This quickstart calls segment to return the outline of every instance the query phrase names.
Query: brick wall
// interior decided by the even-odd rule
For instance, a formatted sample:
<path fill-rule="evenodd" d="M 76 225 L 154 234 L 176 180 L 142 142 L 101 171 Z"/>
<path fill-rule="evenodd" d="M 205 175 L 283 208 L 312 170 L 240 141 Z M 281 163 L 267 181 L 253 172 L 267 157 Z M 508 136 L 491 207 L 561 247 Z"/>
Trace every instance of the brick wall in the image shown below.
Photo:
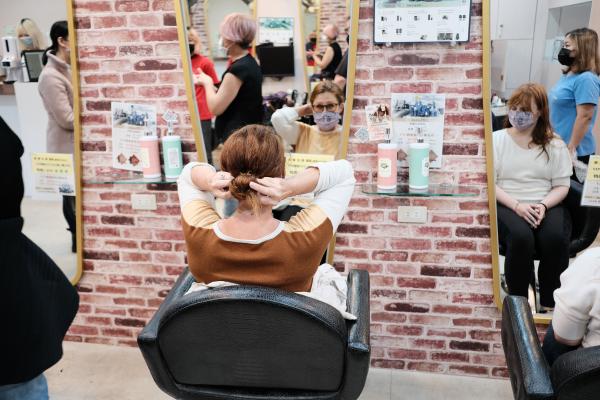
<path fill-rule="evenodd" d="M 190 12 L 191 24 L 195 29 L 198 33 L 202 42 L 202 47 L 201 52 L 206 55 L 210 54 L 210 44 L 208 36 L 206 29 L 206 20 L 204 10 L 204 1 L 199 1 L 191 7 Z M 218 22 L 214 22 L 215 26 L 212 28 L 217 29 L 218 27 Z"/>
<path fill-rule="evenodd" d="M 347 48 L 346 37 L 344 30 L 346 26 L 348 17 L 350 10 L 347 6 L 348 2 L 347 0 L 321 0 L 320 11 L 320 28 L 321 30 L 326 26 L 330 24 L 336 25 L 340 32 L 339 40 L 338 41 L 343 51 Z M 324 52 L 327 46 L 325 42 L 320 39 L 321 32 L 318 32 L 319 38 L 319 47 L 321 52 Z"/>
<path fill-rule="evenodd" d="M 174 186 L 138 185 L 84 185 L 83 199 L 84 273 L 78 287 L 81 299 L 80 310 L 69 332 L 68 340 L 98 343 L 135 345 L 136 334 L 157 308 L 185 264 L 185 255 L 179 219 L 178 199 Z M 111 173 L 122 173 L 111 168 L 110 101 L 122 101 L 156 105 L 159 129 L 163 133 L 166 127 L 161 117 L 164 111 L 171 109 L 179 114 L 181 120 L 175 128 L 184 140 L 184 158 L 188 160 L 195 157 L 195 147 L 189 119 L 177 32 L 172 0 L 121 0 L 97 1 L 75 0 L 81 87 L 82 115 L 82 160 L 84 181 Z M 133 211 L 130 204 L 131 193 L 152 193 L 157 195 L 158 210 L 154 212 Z"/>
<path fill-rule="evenodd" d="M 434 92 L 446 94 L 446 120 L 443 168 L 432 172 L 431 181 L 475 185 L 481 192 L 477 198 L 401 198 L 366 196 L 357 190 L 344 223 L 340 226 L 336 250 L 335 264 L 340 271 L 355 268 L 368 269 L 371 274 L 372 346 L 372 366 L 380 367 L 457 374 L 492 376 L 507 376 L 500 342 L 499 315 L 493 300 L 489 229 L 482 101 L 482 70 L 481 1 L 474 0 L 472 10 L 471 39 L 470 43 L 453 46 L 446 44 L 399 44 L 388 47 L 374 46 L 372 42 L 373 5 L 371 1 L 361 1 L 354 107 L 351 132 L 366 124 L 363 108 L 368 103 L 388 102 L 392 92 Z M 359 142 L 351 138 L 348 157 L 354 165 L 358 182 L 376 182 L 376 145 Z M 397 207 L 402 205 L 427 206 L 429 223 L 423 225 L 397 224 Z M 400 172 L 401 179 L 407 179 L 406 170 Z"/>
<path fill-rule="evenodd" d="M 363 105 L 388 100 L 391 92 L 433 92 L 447 93 L 444 168 L 431 174 L 433 181 L 476 185 L 480 190 L 479 197 L 466 199 L 449 198 L 407 199 L 364 196 L 357 190 L 337 239 L 335 262 L 337 269 L 363 268 L 371 272 L 373 366 L 455 374 L 506 376 L 499 336 L 499 314 L 493 302 L 485 165 L 481 81 L 481 0 L 474 0 L 470 43 L 454 47 L 445 44 L 373 46 L 372 41 L 372 0 L 361 2 L 357 68 L 352 131 L 365 124 Z M 78 286 L 81 297 L 80 311 L 69 333 L 68 340 L 100 343 L 135 345 L 135 337 L 159 305 L 186 262 L 174 188 L 139 185 L 84 185 L 84 274 Z M 76 0 L 82 85 L 83 166 L 85 179 L 110 171 L 110 144 L 109 107 L 111 100 L 156 103 L 160 114 L 167 106 L 181 113 L 184 119 L 178 129 L 186 140 L 187 159 L 193 156 L 192 134 L 186 121 L 187 111 L 171 0 L 92 1 Z M 376 166 L 375 146 L 351 140 L 348 157 L 354 165 L 359 182 L 374 182 Z M 423 226 L 396 223 L 396 207 L 409 204 L 429 207 L 429 222 Z M 129 196 L 136 193 L 156 193 L 159 207 L 156 212 L 132 211 Z"/>

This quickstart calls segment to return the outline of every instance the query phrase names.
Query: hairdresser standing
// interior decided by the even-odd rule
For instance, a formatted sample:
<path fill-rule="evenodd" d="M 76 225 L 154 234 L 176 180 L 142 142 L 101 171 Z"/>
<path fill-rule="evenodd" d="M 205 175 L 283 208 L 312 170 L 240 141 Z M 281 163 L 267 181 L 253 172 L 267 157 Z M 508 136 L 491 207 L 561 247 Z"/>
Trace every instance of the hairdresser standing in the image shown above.
<path fill-rule="evenodd" d="M 38 89 L 48 115 L 47 138 L 47 151 L 53 153 L 74 154 L 74 133 L 73 96 L 71 78 L 69 35 L 67 21 L 58 21 L 53 24 L 50 31 L 52 43 L 46 52 L 42 60 L 45 66 L 40 76 Z M 76 253 L 76 233 L 75 196 L 63 196 L 63 212 L 72 236 L 72 251 Z"/>
<path fill-rule="evenodd" d="M 558 54 L 558 61 L 564 66 L 563 75 L 551 90 L 549 94 L 551 124 L 554 129 L 568 146 L 570 153 L 576 155 L 579 160 L 587 164 L 590 156 L 595 152 L 596 142 L 592 131 L 597 114 L 597 107 L 600 94 L 600 56 L 598 46 L 598 36 L 595 31 L 587 28 L 580 28 L 567 33 L 564 42 L 564 46 Z"/>

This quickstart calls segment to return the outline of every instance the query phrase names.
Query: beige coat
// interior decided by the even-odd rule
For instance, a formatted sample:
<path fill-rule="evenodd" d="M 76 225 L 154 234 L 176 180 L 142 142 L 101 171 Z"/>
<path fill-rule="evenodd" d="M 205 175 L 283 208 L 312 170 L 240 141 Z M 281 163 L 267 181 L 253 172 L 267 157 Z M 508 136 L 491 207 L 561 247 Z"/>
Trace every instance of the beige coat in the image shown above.
<path fill-rule="evenodd" d="M 73 110 L 73 95 L 71 81 L 71 70 L 69 65 L 48 51 L 48 62 L 43 69 L 39 79 L 38 89 L 48 115 L 48 122 L 46 134 L 47 142 L 47 151 L 53 153 L 68 153 L 72 154 L 74 151 L 74 130 L 73 123 L 74 119 Z"/>

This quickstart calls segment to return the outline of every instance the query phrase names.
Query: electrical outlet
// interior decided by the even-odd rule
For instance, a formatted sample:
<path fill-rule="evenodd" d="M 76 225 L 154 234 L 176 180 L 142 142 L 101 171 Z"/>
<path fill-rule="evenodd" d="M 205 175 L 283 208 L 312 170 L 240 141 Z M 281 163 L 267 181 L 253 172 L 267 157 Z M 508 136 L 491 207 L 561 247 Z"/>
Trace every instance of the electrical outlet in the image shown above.
<path fill-rule="evenodd" d="M 413 223 L 422 224 L 427 222 L 427 207 L 421 206 L 399 206 L 398 209 L 398 222 L 409 223 Z"/>
<path fill-rule="evenodd" d="M 138 210 L 157 210 L 156 197 L 154 194 L 132 194 L 131 197 L 132 204 L 132 208 Z"/>

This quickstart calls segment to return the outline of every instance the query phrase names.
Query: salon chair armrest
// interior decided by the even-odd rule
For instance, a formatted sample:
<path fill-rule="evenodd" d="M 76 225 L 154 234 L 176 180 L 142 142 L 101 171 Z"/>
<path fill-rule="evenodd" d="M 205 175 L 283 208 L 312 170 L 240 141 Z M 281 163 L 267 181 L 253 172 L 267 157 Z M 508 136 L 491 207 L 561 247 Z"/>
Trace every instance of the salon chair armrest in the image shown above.
<path fill-rule="evenodd" d="M 187 268 L 185 268 L 155 314 L 141 332 L 137 339 L 138 344 L 153 377 L 158 386 L 166 392 L 171 394 L 177 393 L 177 389 L 173 385 L 171 377 L 168 374 L 168 369 L 160 350 L 157 337 L 159 328 L 165 312 L 170 308 L 171 304 L 175 302 L 185 294 L 195 280 Z"/>
<path fill-rule="evenodd" d="M 569 352 L 559 357 L 552 366 L 551 376 L 552 382 L 558 398 L 562 398 L 562 394 L 567 395 L 569 399 L 588 400 L 597 399 L 600 392 L 600 346 L 584 348 Z"/>
<path fill-rule="evenodd" d="M 356 321 L 347 321 L 348 329 L 348 342 L 344 381 L 343 389 L 341 398 L 346 399 L 357 399 L 364 387 L 369 368 L 370 360 L 370 292 L 369 275 L 367 271 L 361 270 L 351 270 L 348 277 L 347 310 L 358 318 Z"/>
<path fill-rule="evenodd" d="M 527 400 L 534 399 L 538 400 L 549 399 L 554 399 L 554 392 L 550 376 L 550 368 L 543 354 L 529 305 L 525 297 L 517 296 L 506 296 L 503 306 L 502 327 L 501 331 L 503 347 L 510 376 L 514 399 L 519 400 Z"/>
<path fill-rule="evenodd" d="M 575 257 L 580 252 L 589 247 L 595 240 L 600 229 L 600 208 L 594 207 L 581 206 L 581 201 L 583 193 L 583 184 L 571 179 L 570 184 L 570 188 L 567 196 L 563 202 L 566 206 L 571 216 L 573 228 L 573 232 L 569 249 L 570 257 Z"/>

